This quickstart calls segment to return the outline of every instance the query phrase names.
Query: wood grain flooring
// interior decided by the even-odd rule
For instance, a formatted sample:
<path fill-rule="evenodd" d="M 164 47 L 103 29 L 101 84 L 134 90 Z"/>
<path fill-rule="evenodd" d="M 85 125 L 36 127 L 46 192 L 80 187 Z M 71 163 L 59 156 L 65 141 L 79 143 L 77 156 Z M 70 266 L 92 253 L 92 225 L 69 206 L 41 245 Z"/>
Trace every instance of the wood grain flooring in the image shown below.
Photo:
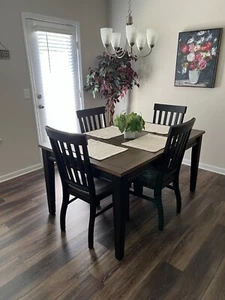
<path fill-rule="evenodd" d="M 59 212 L 61 201 L 61 188 L 59 176 L 56 174 L 57 198 L 57 213 L 55 218 L 48 215 L 44 178 L 42 170 L 37 171 L 1 184 L 0 185 L 0 300 L 19 299 L 27 300 L 36 299 L 44 299 L 51 300 L 58 299 L 99 300 L 103 299 L 156 300 L 225 300 L 225 176 L 200 170 L 196 193 L 189 193 L 189 167 L 183 166 L 181 171 L 180 182 L 183 204 L 181 215 L 176 215 L 175 200 L 173 191 L 165 189 L 163 193 L 165 217 L 165 228 L 163 232 L 159 232 L 157 228 L 157 213 L 154 204 L 131 196 L 131 205 L 130 220 L 126 226 L 126 234 L 125 257 L 120 263 L 114 257 L 113 224 L 112 211 L 108 211 L 96 219 L 95 234 L 95 249 L 89 250 L 87 246 L 87 231 L 89 212 L 89 206 L 81 201 L 76 201 L 69 206 L 67 218 L 67 230 L 65 234 L 60 233 L 59 218 Z M 106 199 L 107 204 L 112 199 Z"/>

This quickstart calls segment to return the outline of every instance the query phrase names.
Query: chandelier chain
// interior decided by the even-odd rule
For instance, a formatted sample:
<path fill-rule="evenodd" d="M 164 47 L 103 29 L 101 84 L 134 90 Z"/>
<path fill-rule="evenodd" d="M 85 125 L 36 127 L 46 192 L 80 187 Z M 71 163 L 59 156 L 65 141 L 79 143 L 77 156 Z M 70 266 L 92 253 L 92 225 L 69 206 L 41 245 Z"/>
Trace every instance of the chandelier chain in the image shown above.
<path fill-rule="evenodd" d="M 128 15 L 131 15 L 132 13 L 131 4 L 131 0 L 128 0 Z"/>

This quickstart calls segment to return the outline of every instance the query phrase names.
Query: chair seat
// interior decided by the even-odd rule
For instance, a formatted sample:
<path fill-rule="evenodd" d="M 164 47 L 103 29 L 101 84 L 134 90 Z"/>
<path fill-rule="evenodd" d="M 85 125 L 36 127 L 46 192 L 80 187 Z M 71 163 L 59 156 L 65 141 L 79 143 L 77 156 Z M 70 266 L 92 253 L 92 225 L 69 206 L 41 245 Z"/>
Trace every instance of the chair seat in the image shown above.
<path fill-rule="evenodd" d="M 160 176 L 161 172 L 153 167 L 151 167 L 145 171 L 139 176 L 138 177 L 135 181 L 139 182 L 144 186 L 151 188 L 152 188 L 156 185 L 157 179 Z"/>
<path fill-rule="evenodd" d="M 94 178 L 95 189 L 96 193 L 96 197 L 100 199 L 105 198 L 106 196 L 111 194 L 113 189 L 112 184 L 110 181 L 100 178 Z"/>
<path fill-rule="evenodd" d="M 155 166 L 152 166 L 142 173 L 135 181 L 141 183 L 141 185 L 142 185 L 151 189 L 155 189 L 156 185 L 160 185 L 161 188 L 164 188 L 174 180 L 175 172 L 166 172 L 164 168 L 161 166 L 153 165 Z"/>

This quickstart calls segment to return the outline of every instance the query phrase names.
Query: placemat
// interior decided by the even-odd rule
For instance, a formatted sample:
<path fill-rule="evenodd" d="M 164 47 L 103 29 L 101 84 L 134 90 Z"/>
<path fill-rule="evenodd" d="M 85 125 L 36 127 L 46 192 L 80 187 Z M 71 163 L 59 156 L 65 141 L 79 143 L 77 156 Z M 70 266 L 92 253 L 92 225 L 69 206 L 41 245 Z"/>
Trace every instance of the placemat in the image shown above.
<path fill-rule="evenodd" d="M 87 135 L 103 139 L 110 139 L 114 137 L 116 137 L 121 135 L 123 134 L 119 131 L 118 127 L 114 126 L 109 126 L 111 127 L 107 127 L 100 129 L 92 131 L 86 133 Z"/>
<path fill-rule="evenodd" d="M 91 139 L 89 139 L 88 142 L 88 146 L 89 156 L 97 160 L 103 160 L 110 157 L 128 150 L 128 149 L 113 145 L 109 144 L 99 141 Z"/>
<path fill-rule="evenodd" d="M 123 143 L 122 144 L 122 145 L 140 149 L 143 150 L 151 152 L 157 152 L 165 147 L 166 142 L 167 138 L 165 137 L 160 136 L 152 134 L 149 133 L 139 138 Z"/>
<path fill-rule="evenodd" d="M 145 127 L 144 131 L 154 133 L 165 135 L 167 135 L 169 131 L 170 127 L 170 126 L 163 125 L 151 123 L 149 122 L 145 122 Z"/>

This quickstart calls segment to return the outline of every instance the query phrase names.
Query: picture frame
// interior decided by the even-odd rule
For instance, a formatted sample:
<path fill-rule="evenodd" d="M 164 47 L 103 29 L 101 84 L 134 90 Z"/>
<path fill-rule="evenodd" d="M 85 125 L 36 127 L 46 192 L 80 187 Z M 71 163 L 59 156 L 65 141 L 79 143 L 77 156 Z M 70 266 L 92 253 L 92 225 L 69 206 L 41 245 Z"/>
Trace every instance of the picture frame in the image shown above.
<path fill-rule="evenodd" d="M 210 88 L 214 88 L 215 84 L 216 74 L 219 56 L 221 40 L 222 36 L 223 28 L 215 28 L 213 29 L 206 29 L 196 30 L 192 31 L 180 32 L 178 36 L 177 55 L 176 63 L 175 74 L 174 86 L 181 87 L 189 87 Z"/>

